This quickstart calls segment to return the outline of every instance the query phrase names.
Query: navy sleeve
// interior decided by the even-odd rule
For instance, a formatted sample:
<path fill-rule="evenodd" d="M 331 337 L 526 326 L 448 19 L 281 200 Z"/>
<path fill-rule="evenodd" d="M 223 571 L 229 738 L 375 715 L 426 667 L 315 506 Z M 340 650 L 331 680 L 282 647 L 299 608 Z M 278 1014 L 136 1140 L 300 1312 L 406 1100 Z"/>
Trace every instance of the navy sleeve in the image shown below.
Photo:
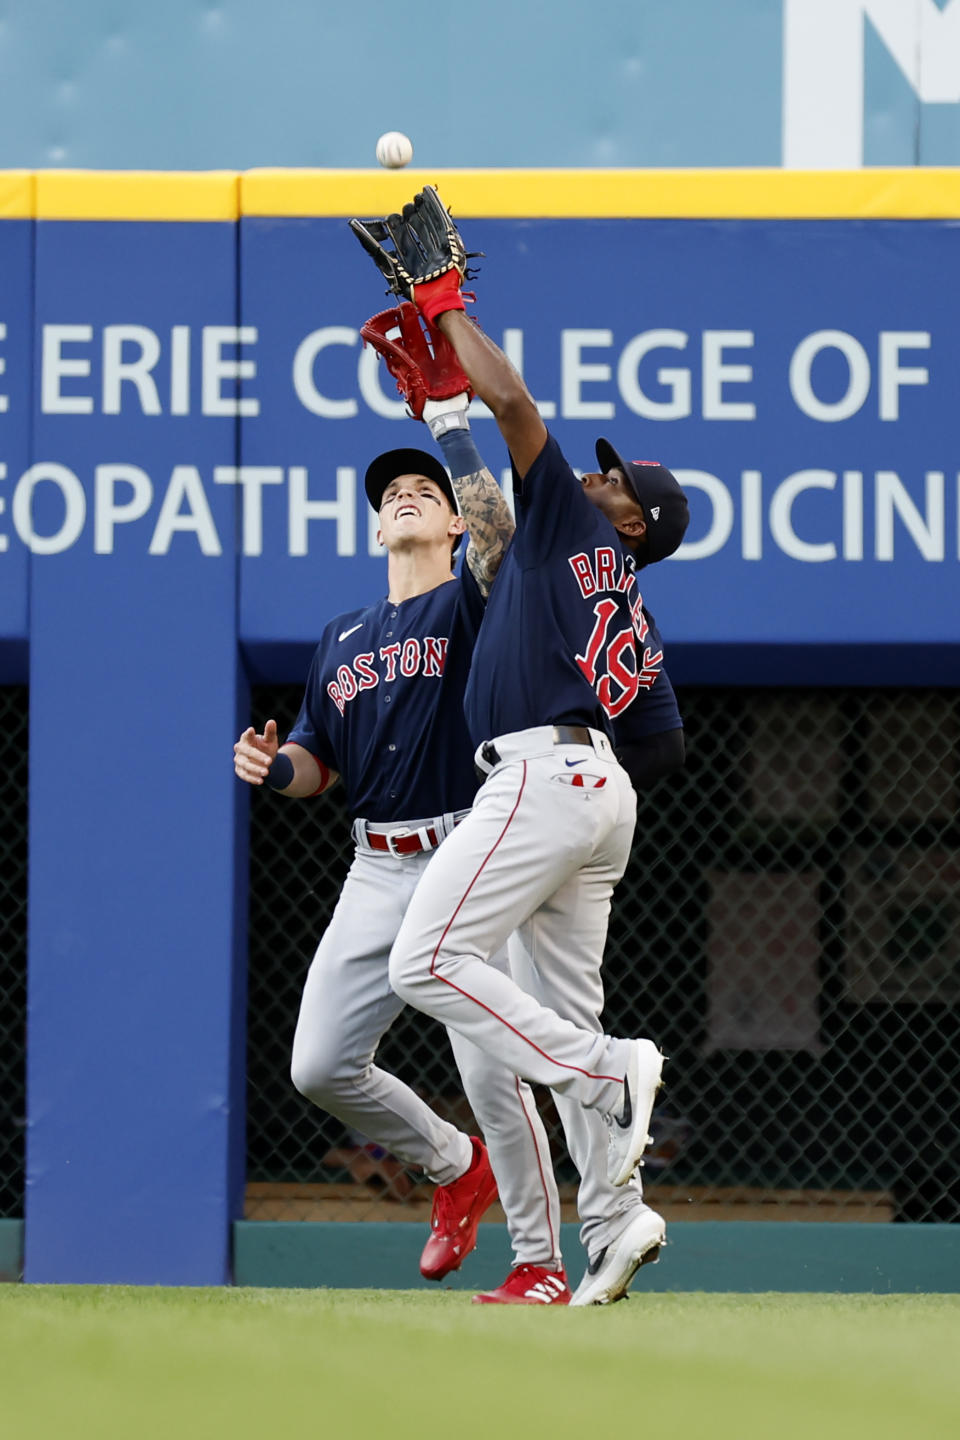
<path fill-rule="evenodd" d="M 467 630 L 474 638 L 482 620 L 486 606 L 486 602 L 469 567 L 464 559 L 460 567 L 461 610 Z"/>
<path fill-rule="evenodd" d="M 666 670 L 661 668 L 651 689 L 641 689 L 626 711 L 614 721 L 614 746 L 619 747 L 654 734 L 682 728 L 683 723 L 673 688 Z"/>
<path fill-rule="evenodd" d="M 619 747 L 658 733 L 682 728 L 682 721 L 673 687 L 663 663 L 663 643 L 654 618 L 643 606 L 643 615 L 648 627 L 643 643 L 637 641 L 638 657 L 638 672 L 641 677 L 641 686 L 635 699 L 628 708 L 614 723 L 614 745 Z"/>
<path fill-rule="evenodd" d="M 685 764 L 685 742 L 683 729 L 674 729 L 655 734 L 616 748 L 617 759 L 625 770 L 639 796 L 645 796 L 660 781 L 680 771 Z"/>
<path fill-rule="evenodd" d="M 325 645 L 321 642 L 314 654 L 308 674 L 305 692 L 297 718 L 284 743 L 294 743 L 306 749 L 329 768 L 339 771 L 340 763 L 322 720 L 318 695 L 321 657 Z"/>
<path fill-rule="evenodd" d="M 520 547 L 523 568 L 538 566 L 559 549 L 577 545 L 598 528 L 609 528 L 611 541 L 615 541 L 615 531 L 585 496 L 581 485 L 555 439 L 549 432 L 544 447 L 522 480 L 514 473 L 517 531 L 512 543 Z"/>

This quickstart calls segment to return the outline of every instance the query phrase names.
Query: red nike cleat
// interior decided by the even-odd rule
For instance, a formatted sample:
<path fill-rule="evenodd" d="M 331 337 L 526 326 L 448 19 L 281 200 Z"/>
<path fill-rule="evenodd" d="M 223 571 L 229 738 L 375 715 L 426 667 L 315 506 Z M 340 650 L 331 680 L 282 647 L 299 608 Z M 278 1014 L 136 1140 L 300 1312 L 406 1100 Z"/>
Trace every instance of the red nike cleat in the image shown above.
<path fill-rule="evenodd" d="M 568 1305 L 572 1297 L 564 1270 L 554 1271 L 533 1264 L 523 1264 L 513 1269 L 503 1285 L 494 1290 L 473 1296 L 473 1303 L 483 1304 Z"/>
<path fill-rule="evenodd" d="M 464 1175 L 447 1185 L 436 1187 L 431 1218 L 431 1233 L 420 1258 L 420 1271 L 424 1278 L 439 1281 L 451 1272 L 459 1269 L 464 1258 L 476 1247 L 478 1222 L 497 1196 L 497 1187 L 485 1146 L 477 1137 L 471 1137 L 473 1159 L 470 1167 Z"/>

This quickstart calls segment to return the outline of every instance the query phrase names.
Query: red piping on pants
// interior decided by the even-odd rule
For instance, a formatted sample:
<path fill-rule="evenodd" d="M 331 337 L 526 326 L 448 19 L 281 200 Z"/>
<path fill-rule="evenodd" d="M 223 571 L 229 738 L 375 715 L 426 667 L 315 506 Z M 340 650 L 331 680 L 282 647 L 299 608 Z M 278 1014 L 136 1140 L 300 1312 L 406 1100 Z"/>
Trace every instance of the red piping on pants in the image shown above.
<path fill-rule="evenodd" d="M 551 1251 L 551 1259 L 560 1258 L 554 1230 L 550 1216 L 549 1197 L 535 1132 L 524 1101 L 519 1077 L 515 1077 L 515 1085 L 519 1101 L 532 1138 L 537 1162 L 538 1171 L 544 1196 L 546 1218 L 550 1237 Z"/>
<path fill-rule="evenodd" d="M 556 1061 L 526 1036 L 488 1006 L 437 971 L 438 956 L 445 939 L 477 880 L 505 836 L 519 808 L 526 784 L 527 774 L 527 760 L 522 761 L 522 778 L 519 791 L 512 810 L 498 838 L 478 868 L 455 908 L 441 935 L 432 956 L 429 971 L 430 977 L 443 983 L 487 1012 L 550 1063 L 567 1070 L 573 1071 L 593 1080 L 612 1081 L 621 1085 L 624 1077 L 593 1074 L 579 1067 Z"/>

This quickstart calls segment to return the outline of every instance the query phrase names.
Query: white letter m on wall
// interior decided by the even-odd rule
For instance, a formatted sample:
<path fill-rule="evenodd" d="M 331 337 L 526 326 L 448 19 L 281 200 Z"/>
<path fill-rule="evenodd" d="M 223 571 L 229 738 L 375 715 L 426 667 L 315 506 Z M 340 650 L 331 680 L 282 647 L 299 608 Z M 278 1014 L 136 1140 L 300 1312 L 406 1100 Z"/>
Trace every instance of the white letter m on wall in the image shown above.
<path fill-rule="evenodd" d="M 920 101 L 927 103 L 960 103 L 960 0 L 950 0 L 941 9 L 934 0 L 783 0 L 783 121 L 782 164 L 789 168 L 858 168 L 863 164 L 864 94 L 864 17 L 868 18 Z"/>

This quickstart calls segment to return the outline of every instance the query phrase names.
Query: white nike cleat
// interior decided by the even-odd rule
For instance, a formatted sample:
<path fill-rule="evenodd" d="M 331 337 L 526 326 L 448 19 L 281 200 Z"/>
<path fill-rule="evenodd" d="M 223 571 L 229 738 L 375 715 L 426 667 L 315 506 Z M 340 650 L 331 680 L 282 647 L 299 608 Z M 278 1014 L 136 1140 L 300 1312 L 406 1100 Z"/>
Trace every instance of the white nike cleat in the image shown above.
<path fill-rule="evenodd" d="M 603 1250 L 590 1262 L 582 1279 L 570 1302 L 571 1306 L 607 1305 L 625 1298 L 631 1282 L 640 1266 L 658 1261 L 661 1247 L 665 1244 L 665 1223 L 662 1217 L 650 1208 L 644 1206 L 631 1221 L 620 1236 Z"/>
<path fill-rule="evenodd" d="M 607 1165 L 610 1184 L 618 1187 L 627 1183 L 639 1164 L 644 1150 L 650 1141 L 649 1128 L 655 1097 L 661 1082 L 660 1078 L 664 1057 L 652 1041 L 641 1039 L 629 1041 L 630 1055 L 624 1081 L 624 1097 L 620 1111 L 605 1117 L 609 1129 Z"/>

